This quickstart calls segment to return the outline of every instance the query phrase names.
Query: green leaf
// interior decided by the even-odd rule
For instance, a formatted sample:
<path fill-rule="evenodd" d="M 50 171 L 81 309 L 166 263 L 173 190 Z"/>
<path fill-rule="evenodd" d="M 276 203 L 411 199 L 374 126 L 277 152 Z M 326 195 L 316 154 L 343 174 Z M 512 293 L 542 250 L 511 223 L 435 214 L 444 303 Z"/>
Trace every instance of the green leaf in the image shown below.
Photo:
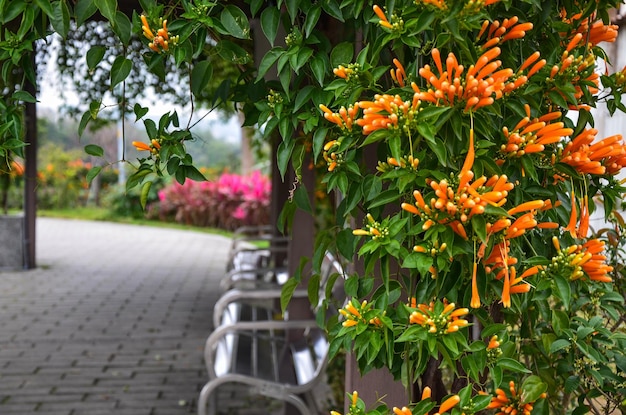
<path fill-rule="evenodd" d="M 289 87 L 291 83 L 291 78 L 292 72 L 287 68 L 289 67 L 285 67 L 279 74 L 279 80 L 284 91 L 288 94 L 289 94 Z"/>
<path fill-rule="evenodd" d="M 315 305 L 319 303 L 320 282 L 321 276 L 318 274 L 313 274 L 309 279 L 307 288 L 308 296 L 310 304 Z"/>
<path fill-rule="evenodd" d="M 523 364 L 518 361 L 514 360 L 510 358 L 501 358 L 496 362 L 497 366 L 501 368 L 512 372 L 525 373 L 531 373 L 531 371 L 526 368 Z"/>
<path fill-rule="evenodd" d="M 288 305 L 290 301 L 293 296 L 293 294 L 299 283 L 296 278 L 289 278 L 282 287 L 280 299 L 281 309 L 283 313 L 287 310 Z"/>
<path fill-rule="evenodd" d="M 33 24 L 35 16 L 35 8 L 31 7 L 27 7 L 22 14 L 22 18 L 20 26 L 17 33 L 18 38 L 22 38 L 29 32 L 33 29 Z"/>
<path fill-rule="evenodd" d="M 286 141 L 282 141 L 279 145 L 277 151 L 277 162 L 280 174 L 283 179 L 284 179 L 287 169 L 291 155 L 295 146 L 295 140 L 288 140 Z"/>
<path fill-rule="evenodd" d="M 93 0 L 78 0 L 74 8 L 74 13 L 76 20 L 77 25 L 81 26 L 82 24 L 94 14 L 95 14 L 98 8 Z"/>
<path fill-rule="evenodd" d="M 84 151 L 88 154 L 97 157 L 103 157 L 104 155 L 104 149 L 101 147 L 97 145 L 93 144 L 89 144 L 84 147 Z"/>
<path fill-rule="evenodd" d="M 294 111 L 296 111 L 300 109 L 310 98 L 315 89 L 312 85 L 308 85 L 299 90 L 294 101 Z"/>
<path fill-rule="evenodd" d="M 433 118 L 438 119 L 451 109 L 450 107 L 445 107 L 429 106 L 420 110 L 420 111 L 415 118 L 416 121 L 424 121 Z"/>
<path fill-rule="evenodd" d="M 299 209 L 312 214 L 312 209 L 307 190 L 305 186 L 301 185 L 294 191 L 293 199 Z"/>
<path fill-rule="evenodd" d="M 263 0 L 252 0 L 248 3 L 250 3 L 250 11 L 252 15 L 252 17 L 255 17 L 259 10 L 265 5 L 265 1 Z"/>
<path fill-rule="evenodd" d="M 403 268 L 413 269 L 417 269 L 421 275 L 430 275 L 429 270 L 433 263 L 433 257 L 429 255 L 422 253 L 417 253 L 413 252 L 407 256 L 402 264 Z"/>
<path fill-rule="evenodd" d="M 475 359 L 471 356 L 464 356 L 461 360 L 461 364 L 466 373 L 470 376 L 471 379 L 475 381 L 479 381 L 479 370 Z"/>
<path fill-rule="evenodd" d="M 249 62 L 251 58 L 247 51 L 240 46 L 233 42 L 228 40 L 222 40 L 218 42 L 216 48 L 220 56 L 227 61 L 237 64 L 245 64 Z"/>
<path fill-rule="evenodd" d="M 379 194 L 368 207 L 370 209 L 380 206 L 387 205 L 396 201 L 400 198 L 397 190 L 391 189 L 393 190 L 387 190 Z"/>
<path fill-rule="evenodd" d="M 19 90 L 14 93 L 13 92 L 12 98 L 17 101 L 19 101 L 31 103 L 36 103 L 37 101 L 35 97 L 33 96 L 28 92 L 24 90 Z"/>
<path fill-rule="evenodd" d="M 318 158 L 318 157 L 324 144 L 326 137 L 328 133 L 328 127 L 323 127 L 315 130 L 313 137 L 313 149 L 314 159 L 316 163 Z"/>
<path fill-rule="evenodd" d="M 279 232 L 286 234 L 291 227 L 295 213 L 297 209 L 295 203 L 291 202 L 286 202 L 283 206 L 278 218 L 276 226 Z"/>
<path fill-rule="evenodd" d="M 540 377 L 535 375 L 531 375 L 525 379 L 522 385 L 521 390 L 521 394 L 520 398 L 521 400 L 520 404 L 532 403 L 539 399 L 542 394 L 547 390 L 548 385 L 542 381 Z"/>
<path fill-rule="evenodd" d="M 274 7 L 267 7 L 262 11 L 260 18 L 261 24 L 261 28 L 266 37 L 273 47 L 279 27 L 280 21 L 280 13 L 278 9 Z"/>
<path fill-rule="evenodd" d="M 301 0 L 285 0 L 285 3 L 289 17 L 290 17 L 290 21 L 292 25 L 294 24 L 296 16 L 298 15 L 298 9 L 300 1 Z"/>
<path fill-rule="evenodd" d="M 13 1 L 9 2 L 9 4 L 5 6 L 5 1 L 0 0 L 0 23 L 6 23 L 11 21 L 19 16 L 27 6 L 26 2 L 22 1 Z"/>
<path fill-rule="evenodd" d="M 566 379 L 564 383 L 564 387 L 565 393 L 571 393 L 575 390 L 580 386 L 580 377 L 575 375 L 571 375 Z"/>
<path fill-rule="evenodd" d="M 316 81 L 317 81 L 320 86 L 323 86 L 328 66 L 327 63 L 328 61 L 325 55 L 316 55 L 310 60 L 309 65 Z"/>
<path fill-rule="evenodd" d="M 558 274 L 554 276 L 553 280 L 556 286 L 556 290 L 555 295 L 562 300 L 563 305 L 566 310 L 569 310 L 571 299 L 571 287 L 568 279 L 560 274 Z"/>
<path fill-rule="evenodd" d="M 184 165 L 180 165 L 178 169 L 176 169 L 174 176 L 175 179 L 179 184 L 184 185 L 186 180 L 186 176 L 185 167 Z"/>
<path fill-rule="evenodd" d="M 290 60 L 292 68 L 295 73 L 299 73 L 299 70 L 307 63 L 314 52 L 311 48 L 304 47 L 299 49 L 294 61 Z"/>
<path fill-rule="evenodd" d="M 486 222 L 483 215 L 474 215 L 471 219 L 472 228 L 481 241 L 486 243 L 487 239 Z"/>
<path fill-rule="evenodd" d="M 156 125 L 156 123 L 151 119 L 145 119 L 144 121 L 144 125 L 149 138 L 157 138 L 158 132 Z"/>
<path fill-rule="evenodd" d="M 435 18 L 435 13 L 431 11 L 425 10 L 420 15 L 418 19 L 416 24 L 417 30 L 414 34 L 420 33 L 428 28 L 430 28 L 432 23 Z"/>
<path fill-rule="evenodd" d="M 310 36 L 321 15 L 321 8 L 318 3 L 309 8 L 306 14 L 306 18 L 304 26 L 304 32 L 306 37 Z"/>
<path fill-rule="evenodd" d="M 111 68 L 111 90 L 117 85 L 122 82 L 127 78 L 130 73 L 132 69 L 132 61 L 122 56 L 118 56 L 115 60 Z"/>
<path fill-rule="evenodd" d="M 93 119 L 97 119 L 100 110 L 101 104 L 101 102 L 99 101 L 92 101 L 89 106 L 90 110 L 90 114 Z"/>
<path fill-rule="evenodd" d="M 100 0 L 96 2 L 96 5 L 101 14 L 113 25 L 115 21 L 115 17 L 117 9 L 117 0 Z"/>
<path fill-rule="evenodd" d="M 146 181 L 142 186 L 140 196 L 140 201 L 142 209 L 145 210 L 149 193 L 153 182 L 151 181 Z"/>
<path fill-rule="evenodd" d="M 134 121 L 137 121 L 142 118 L 149 112 L 149 108 L 145 107 L 143 107 L 138 103 L 137 102 L 134 106 L 133 110 L 136 116 L 136 120 Z"/>
<path fill-rule="evenodd" d="M 191 89 L 192 93 L 196 96 L 200 96 L 202 92 L 206 87 L 209 83 L 212 77 L 213 73 L 213 67 L 210 60 L 207 59 L 199 62 L 194 66 L 191 75 Z"/>
<path fill-rule="evenodd" d="M 129 191 L 143 181 L 143 179 L 153 171 L 150 168 L 142 167 L 134 173 L 128 177 L 126 184 L 126 191 L 128 192 Z"/>
<path fill-rule="evenodd" d="M 550 345 L 550 349 L 549 353 L 552 354 L 558 351 L 568 347 L 572 344 L 572 343 L 565 339 L 558 339 Z"/>
<path fill-rule="evenodd" d="M 551 101 L 562 108 L 567 109 L 568 107 L 567 101 L 563 97 L 560 92 L 556 91 L 552 91 L 548 92 L 548 96 Z"/>
<path fill-rule="evenodd" d="M 197 181 L 205 181 L 207 180 L 205 176 L 195 167 L 191 165 L 187 165 L 185 166 L 184 167 L 184 172 L 186 177 L 192 180 Z"/>
<path fill-rule="evenodd" d="M 119 10 L 115 14 L 115 23 L 112 28 L 119 38 L 123 45 L 127 45 L 130 43 L 131 35 L 131 23 L 128 16 Z"/>
<path fill-rule="evenodd" d="M 248 39 L 250 35 L 249 21 L 244 12 L 236 6 L 228 4 L 224 8 L 220 16 L 220 21 L 224 27 L 229 33 L 233 37 L 241 39 Z"/>
<path fill-rule="evenodd" d="M 329 0 L 322 3 L 323 5 L 324 11 L 328 14 L 341 22 L 345 21 L 342 14 L 341 7 L 336 0 Z"/>
<path fill-rule="evenodd" d="M 425 136 L 428 147 L 434 152 L 442 166 L 445 165 L 446 161 L 448 158 L 447 154 L 446 147 L 442 140 L 436 137 L 434 140 L 430 140 Z"/>
<path fill-rule="evenodd" d="M 102 169 L 102 167 L 98 166 L 93 166 L 87 173 L 86 178 L 89 185 L 91 185 L 92 182 L 95 177 L 99 174 Z"/>
<path fill-rule="evenodd" d="M 53 14 L 53 9 L 51 4 L 49 0 L 35 0 L 35 4 L 50 18 Z"/>
<path fill-rule="evenodd" d="M 334 68 L 341 64 L 345 65 L 346 64 L 351 63 L 354 56 L 354 44 L 351 42 L 342 42 L 337 45 L 331 52 L 330 59 L 331 66 Z"/>
<path fill-rule="evenodd" d="M 61 37 L 65 39 L 69 31 L 70 15 L 68 7 L 65 0 L 57 1 L 52 4 L 53 13 L 50 18 L 50 22 L 53 28 Z"/>
<path fill-rule="evenodd" d="M 258 68 L 257 81 L 263 78 L 267 73 L 271 67 L 275 64 L 278 59 L 284 52 L 284 50 L 280 48 L 273 48 L 264 55 L 259 64 Z"/>
<path fill-rule="evenodd" d="M 490 374 L 493 381 L 494 387 L 499 387 L 502 382 L 503 375 L 503 371 L 501 367 L 497 366 L 494 366 L 490 368 Z"/>
<path fill-rule="evenodd" d="M 97 65 L 101 62 L 105 54 L 107 48 L 103 46 L 93 46 L 87 51 L 86 56 L 86 61 L 89 69 L 91 70 L 95 69 Z"/>
<path fill-rule="evenodd" d="M 85 111 L 83 114 L 79 123 L 78 131 L 79 137 L 81 137 L 88 123 L 93 119 L 91 115 L 91 111 Z"/>

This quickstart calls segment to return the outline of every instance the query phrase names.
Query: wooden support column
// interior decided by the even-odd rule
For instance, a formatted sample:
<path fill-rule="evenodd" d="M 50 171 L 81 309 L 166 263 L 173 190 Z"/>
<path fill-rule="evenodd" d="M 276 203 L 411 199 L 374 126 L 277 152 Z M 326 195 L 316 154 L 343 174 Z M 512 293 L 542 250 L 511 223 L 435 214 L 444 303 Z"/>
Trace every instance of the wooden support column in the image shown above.
<path fill-rule="evenodd" d="M 409 403 L 409 397 L 405 389 L 400 381 L 395 381 L 387 368 L 375 369 L 363 376 L 359 372 L 357 362 L 352 354 L 347 354 L 346 359 L 345 384 L 346 392 L 350 393 L 357 390 L 360 398 L 365 402 L 367 408 L 371 409 L 376 407 L 376 402 L 380 399 L 387 404 L 390 408 L 394 406 L 401 408 Z M 375 146 L 369 146 L 364 152 L 363 160 L 363 165 L 370 166 L 376 166 L 378 162 L 377 152 Z M 354 269 L 360 275 L 364 275 L 364 263 L 355 258 L 354 263 Z M 344 412 L 348 413 L 348 404 L 347 399 L 344 405 Z"/>
<path fill-rule="evenodd" d="M 37 185 L 37 149 L 38 145 L 37 122 L 37 112 L 36 103 L 26 103 L 25 110 L 25 135 L 24 140 L 26 144 L 25 151 L 24 194 L 24 214 L 25 218 L 24 231 L 24 253 L 25 251 L 24 266 L 25 269 L 32 269 L 36 267 L 36 221 L 37 199 L 36 189 Z M 31 82 L 27 80 L 25 86 L 25 90 L 35 97 L 37 96 L 36 86 Z M 35 51 L 33 52 L 33 66 L 34 62 Z"/>

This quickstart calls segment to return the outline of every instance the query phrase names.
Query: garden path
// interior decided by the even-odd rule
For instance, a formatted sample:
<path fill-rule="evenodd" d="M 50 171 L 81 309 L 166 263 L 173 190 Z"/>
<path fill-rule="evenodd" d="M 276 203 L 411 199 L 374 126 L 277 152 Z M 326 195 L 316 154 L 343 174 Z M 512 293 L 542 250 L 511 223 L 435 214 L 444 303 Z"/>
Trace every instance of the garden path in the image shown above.
<path fill-rule="evenodd" d="M 203 362 L 203 344 L 211 328 L 212 308 L 219 294 L 219 281 L 223 274 L 229 241 L 226 237 L 196 232 L 100 222 L 39 218 L 37 222 L 38 268 L 28 271 L 0 272 L 0 414 L 93 415 L 171 415 L 195 413 L 195 400 L 207 377 Z"/>

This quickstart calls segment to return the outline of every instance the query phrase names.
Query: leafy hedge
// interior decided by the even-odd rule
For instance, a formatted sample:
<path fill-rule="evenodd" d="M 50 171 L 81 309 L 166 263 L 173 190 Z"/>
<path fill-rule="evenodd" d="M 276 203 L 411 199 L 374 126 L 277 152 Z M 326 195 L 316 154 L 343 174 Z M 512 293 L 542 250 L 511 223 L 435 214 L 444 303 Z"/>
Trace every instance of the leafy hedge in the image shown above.
<path fill-rule="evenodd" d="M 241 226 L 259 225 L 269 223 L 270 183 L 268 179 L 259 172 L 255 172 L 248 176 L 226 173 L 222 174 L 217 180 L 200 182 L 187 179 L 184 184 L 174 182 L 162 189 L 159 193 L 159 203 L 153 207 L 153 214 L 157 215 L 161 220 L 173 220 L 177 222 L 195 226 L 210 227 L 233 230 Z"/>

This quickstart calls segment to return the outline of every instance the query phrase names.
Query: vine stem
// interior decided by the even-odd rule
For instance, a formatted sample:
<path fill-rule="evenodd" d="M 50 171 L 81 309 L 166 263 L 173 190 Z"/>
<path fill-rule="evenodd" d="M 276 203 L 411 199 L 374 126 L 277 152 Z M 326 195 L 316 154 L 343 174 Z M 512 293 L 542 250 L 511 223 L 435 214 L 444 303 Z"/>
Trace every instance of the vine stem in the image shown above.
<path fill-rule="evenodd" d="M 121 118 L 122 152 L 122 161 L 126 161 L 126 146 L 125 125 L 126 103 L 126 81 L 124 80 L 122 84 L 122 99 Z"/>
<path fill-rule="evenodd" d="M 189 84 L 189 91 L 190 103 L 191 105 L 189 118 L 186 129 L 188 130 L 192 127 L 192 123 L 193 115 L 195 110 L 195 106 L 193 92 L 191 88 L 191 66 L 192 65 L 188 64 Z"/>

